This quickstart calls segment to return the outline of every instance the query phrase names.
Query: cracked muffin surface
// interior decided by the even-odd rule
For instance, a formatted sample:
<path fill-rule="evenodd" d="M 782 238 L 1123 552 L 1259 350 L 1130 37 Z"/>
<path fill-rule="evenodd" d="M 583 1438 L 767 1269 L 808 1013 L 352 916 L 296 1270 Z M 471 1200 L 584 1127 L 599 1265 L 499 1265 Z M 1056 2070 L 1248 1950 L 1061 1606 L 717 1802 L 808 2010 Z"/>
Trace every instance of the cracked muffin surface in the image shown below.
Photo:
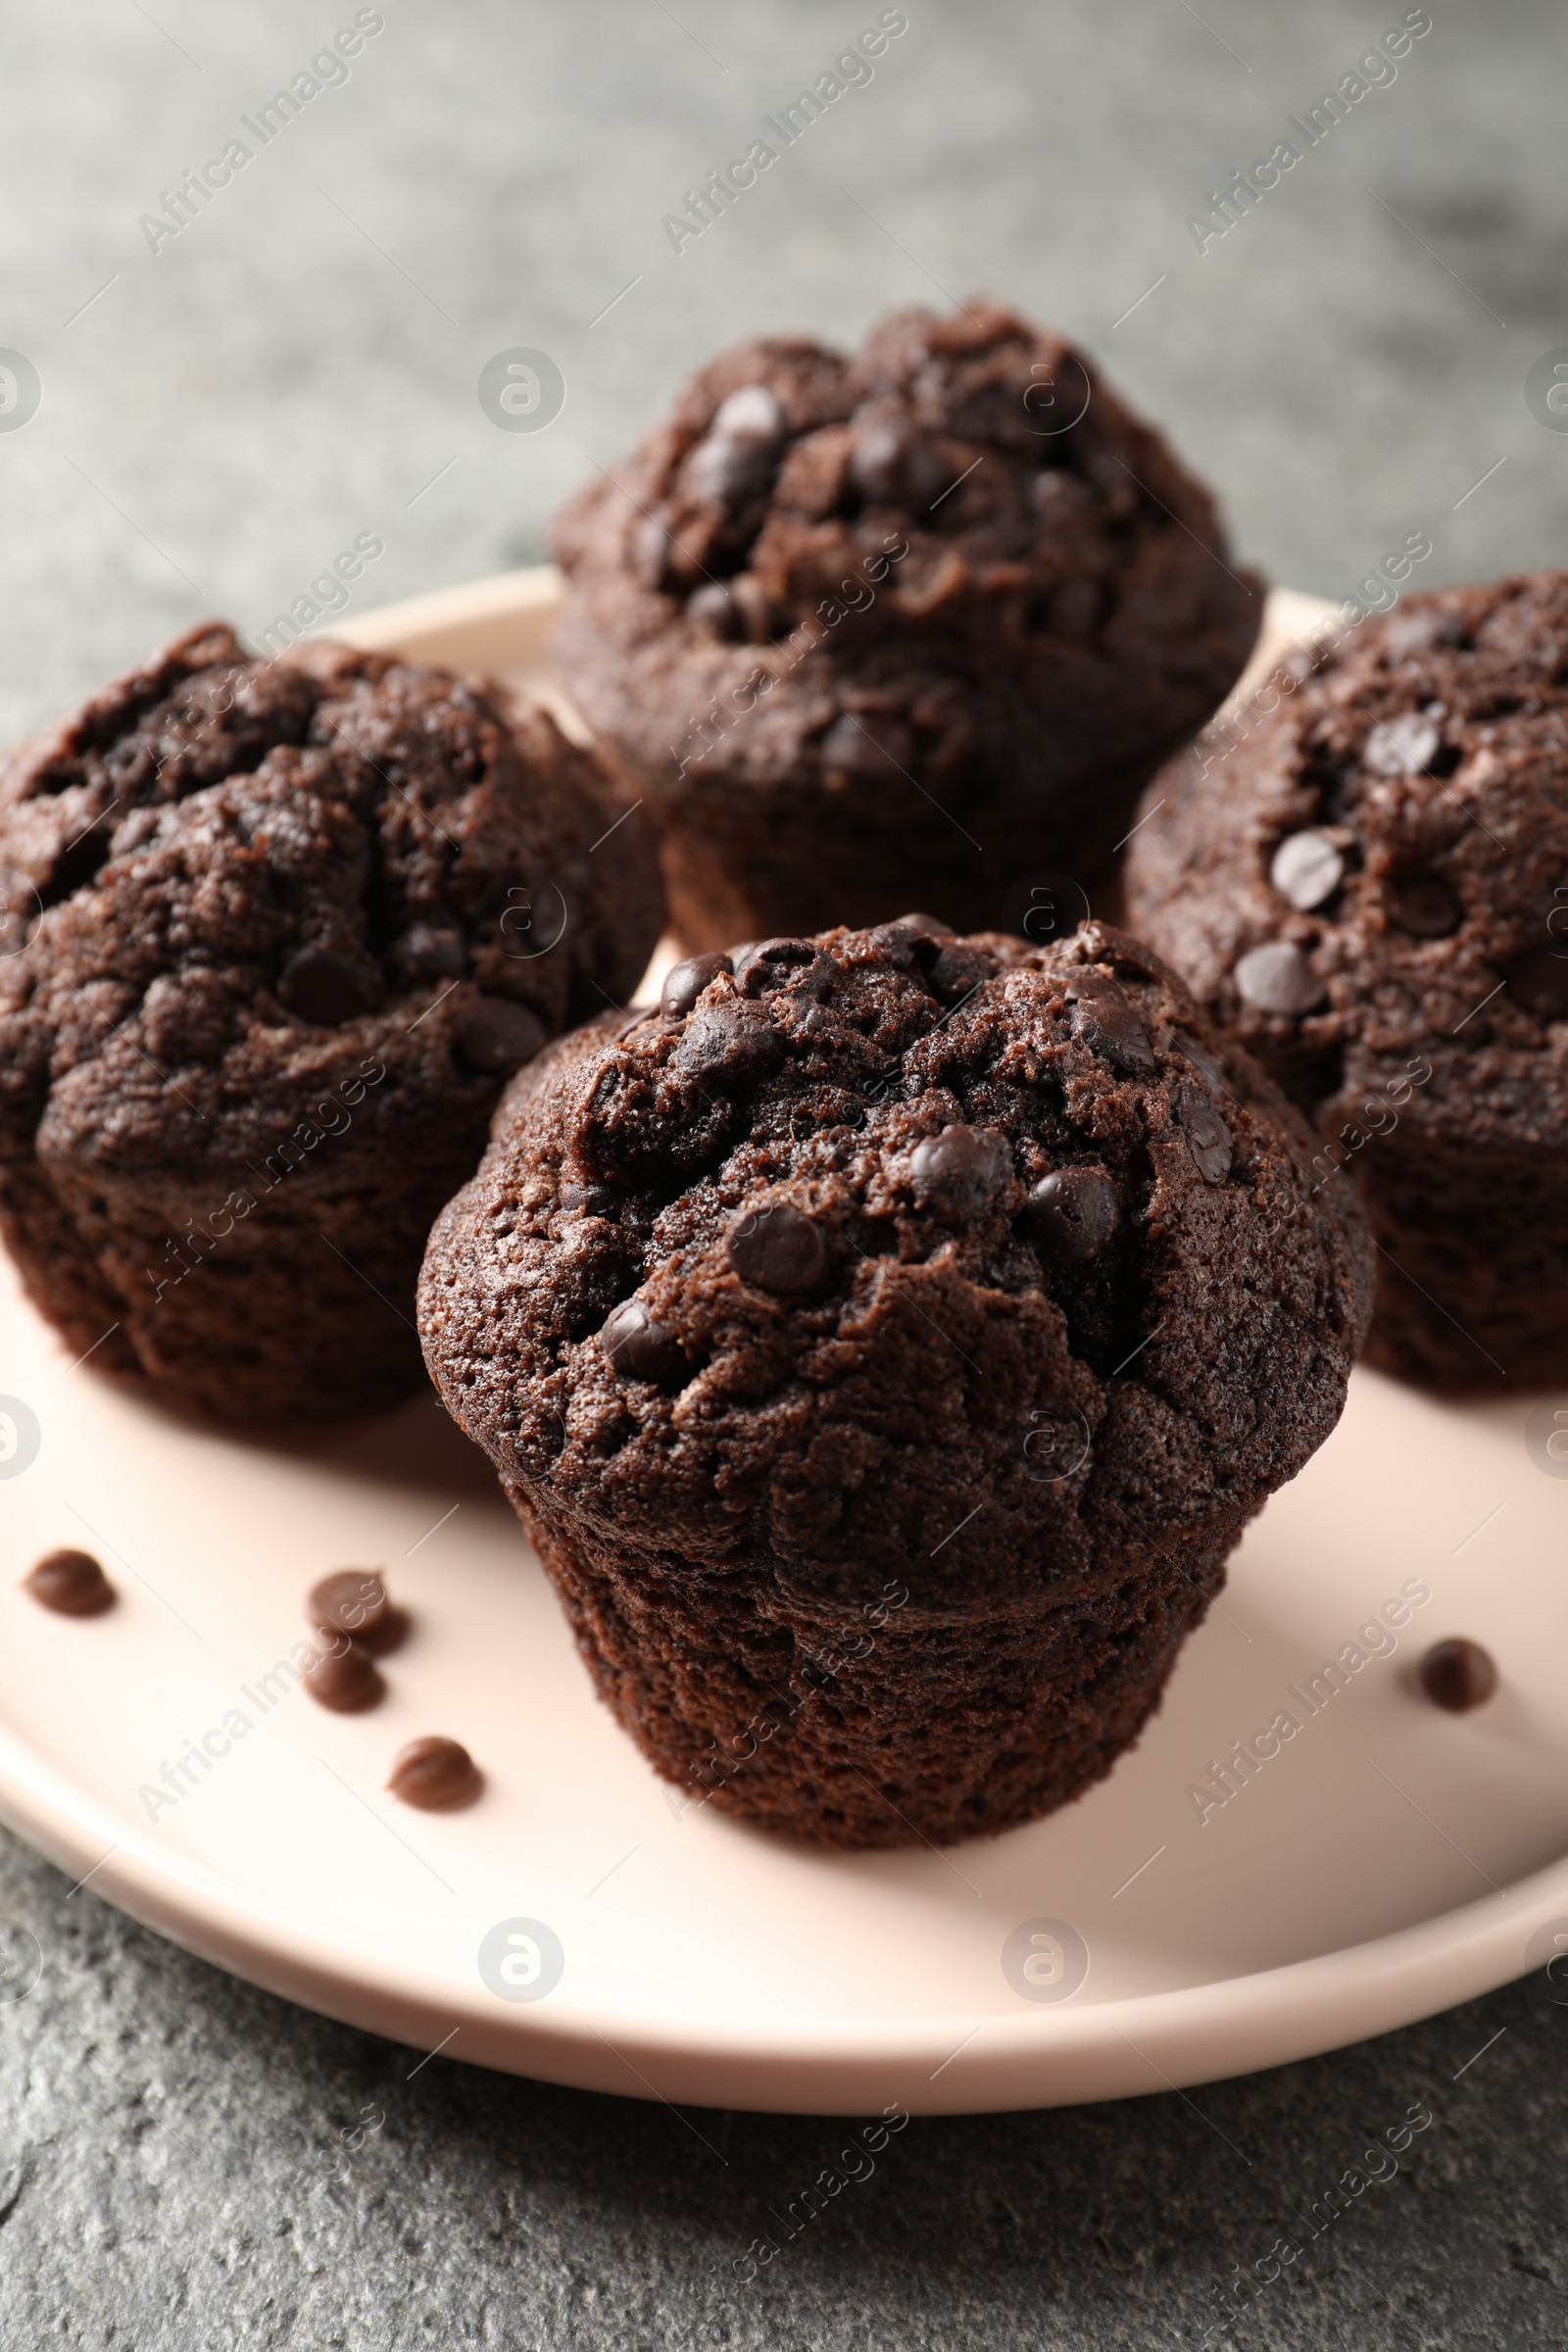
<path fill-rule="evenodd" d="M 7 758 L 0 779 L 0 1224 L 37 1303 L 97 1365 L 142 1370 L 183 1399 L 222 1413 L 275 1420 L 377 1402 L 419 1377 L 410 1308 L 423 1236 L 438 1205 L 474 1166 L 502 1082 L 551 1036 L 634 985 L 662 918 L 648 837 L 634 816 L 590 859 L 591 846 L 626 808 L 615 786 L 538 710 L 505 709 L 493 689 L 322 641 L 263 663 L 220 623 L 190 632 Z"/>
<path fill-rule="evenodd" d="M 1319 1182 L 1361 1187 L 1383 1257 L 1369 1361 L 1447 1391 L 1557 1386 L 1568 1377 L 1568 572 L 1546 572 L 1423 594 L 1281 675 L 1270 708 L 1233 749 L 1215 738 L 1172 762 L 1149 788 L 1149 817 L 1131 843 L 1126 877 L 1130 919 L 1310 1116 L 1319 1134 Z"/>
<path fill-rule="evenodd" d="M 1135 417 L 1071 343 L 983 299 L 945 318 L 914 310 L 888 317 L 852 358 L 801 337 L 748 341 L 710 362 L 629 458 L 577 495 L 558 519 L 553 544 L 568 580 L 556 656 L 575 702 L 661 814 L 673 915 L 689 946 L 721 948 L 737 938 L 887 918 L 914 900 L 966 928 L 1021 921 L 1020 880 L 1046 869 L 1091 882 L 1107 863 L 1143 781 L 1214 710 L 1243 666 L 1262 617 L 1262 583 L 1233 568 L 1214 502 L 1154 430 Z"/>
<path fill-rule="evenodd" d="M 1104 1773 L 1147 1717 L 1244 1524 L 1335 1426 L 1370 1299 L 1369 1248 L 1351 1198 L 1312 1198 L 1308 1132 L 1248 1056 L 1230 1049 L 1150 952 L 1100 924 L 1050 950 L 911 917 L 872 929 L 782 938 L 675 968 L 658 1013 L 597 1024 L 554 1046 L 511 1084 L 479 1173 L 437 1220 L 420 1287 L 420 1325 L 431 1372 L 451 1412 L 492 1456 L 562 1594 L 602 1693 L 665 1776 L 731 1809 L 846 1845 L 958 1838 L 1046 1812 Z"/>

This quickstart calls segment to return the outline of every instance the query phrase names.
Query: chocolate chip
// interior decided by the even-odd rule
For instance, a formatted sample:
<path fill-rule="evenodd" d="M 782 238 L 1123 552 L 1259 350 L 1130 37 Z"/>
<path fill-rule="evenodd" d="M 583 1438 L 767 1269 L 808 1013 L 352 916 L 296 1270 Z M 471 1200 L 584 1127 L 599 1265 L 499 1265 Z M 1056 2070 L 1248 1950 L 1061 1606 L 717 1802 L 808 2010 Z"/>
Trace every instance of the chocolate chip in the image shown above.
<path fill-rule="evenodd" d="M 308 1595 L 307 1613 L 312 1626 L 326 1635 L 345 1634 L 358 1638 L 378 1626 L 386 1617 L 390 1603 L 380 1575 L 374 1570 L 347 1569 L 320 1579 Z"/>
<path fill-rule="evenodd" d="M 481 996 L 464 1014 L 457 1028 L 456 1046 L 460 1058 L 471 1069 L 484 1074 L 505 1075 L 532 1058 L 546 1041 L 547 1031 L 535 1013 L 509 999 Z"/>
<path fill-rule="evenodd" d="M 376 1704 L 385 1694 L 386 1685 L 368 1651 L 356 1642 L 338 1638 L 340 1644 L 318 1650 L 314 1661 L 304 1669 L 304 1687 L 316 1701 L 335 1712 L 361 1712 Z"/>
<path fill-rule="evenodd" d="M 904 496 L 904 459 L 911 441 L 907 429 L 892 418 L 871 416 L 857 424 L 854 434 L 848 475 L 856 490 L 866 500 L 891 503 Z"/>
<path fill-rule="evenodd" d="M 740 609 L 728 586 L 722 582 L 710 581 L 696 590 L 687 601 L 686 610 L 689 617 L 714 639 L 724 642 L 734 642 L 743 635 L 744 621 Z"/>
<path fill-rule="evenodd" d="M 1455 894 L 1446 882 L 1434 873 L 1416 873 L 1393 879 L 1387 884 L 1384 895 L 1389 920 L 1397 928 L 1415 937 L 1434 938 L 1450 936 L 1459 926 L 1463 910 Z"/>
<path fill-rule="evenodd" d="M 395 959 L 402 968 L 416 978 L 432 979 L 460 977 L 466 969 L 466 948 L 463 931 L 416 922 L 402 936 L 394 950 Z"/>
<path fill-rule="evenodd" d="M 408 1611 L 392 1603 L 374 1628 L 361 1632 L 356 1638 L 360 1645 L 376 1658 L 386 1656 L 401 1646 L 411 1631 L 412 1621 Z"/>
<path fill-rule="evenodd" d="M 1192 1086 L 1179 1088 L 1174 1108 L 1174 1117 L 1184 1137 L 1190 1155 L 1202 1178 L 1209 1183 L 1221 1182 L 1227 1175 L 1232 1165 L 1234 1147 L 1231 1131 L 1207 1097 Z"/>
<path fill-rule="evenodd" d="M 24 1588 L 38 1603 L 54 1612 L 74 1618 L 98 1615 L 112 1607 L 118 1595 L 95 1557 L 78 1550 L 66 1548 L 54 1551 L 41 1558 L 23 1580 Z"/>
<path fill-rule="evenodd" d="M 924 914 L 910 914 L 874 927 L 870 934 L 873 943 L 901 970 L 929 965 L 954 935 L 949 927 Z"/>
<path fill-rule="evenodd" d="M 1568 1020 L 1568 961 L 1544 949 L 1531 952 L 1514 968 L 1508 980 L 1509 995 L 1526 1010 L 1545 1024 Z"/>
<path fill-rule="evenodd" d="M 1394 616 L 1384 627 L 1384 645 L 1390 655 L 1398 660 L 1440 646 L 1454 646 L 1463 642 L 1464 626 L 1460 614 L 1427 610 L 1418 610 Z"/>
<path fill-rule="evenodd" d="M 674 1335 L 655 1319 L 641 1300 L 630 1298 L 615 1306 L 599 1332 L 600 1344 L 617 1379 L 642 1381 L 668 1388 L 682 1387 L 691 1375 L 692 1367 Z"/>
<path fill-rule="evenodd" d="M 1113 1235 L 1120 1218 L 1115 1188 L 1107 1174 L 1098 1169 L 1070 1168 L 1046 1175 L 1030 1191 L 1026 1204 L 1030 1225 L 1038 1241 L 1058 1257 L 1075 1262 L 1087 1261 L 1097 1255 Z"/>
<path fill-rule="evenodd" d="M 412 1624 L 406 1611 L 390 1603 L 383 1581 L 376 1570 L 354 1569 L 337 1572 L 318 1582 L 308 1596 L 307 1616 L 322 1646 L 334 1646 L 343 1635 L 351 1636 L 357 1646 L 375 1658 L 387 1655 L 403 1643 Z"/>
<path fill-rule="evenodd" d="M 941 943 L 954 939 L 956 935 L 951 925 L 938 918 L 922 912 L 912 912 L 896 917 L 892 926 L 914 940 Z"/>
<path fill-rule="evenodd" d="M 1224 1066 L 1217 1055 L 1183 1032 L 1175 1032 L 1172 1041 L 1178 1052 L 1200 1071 L 1214 1090 L 1223 1093 L 1228 1091 Z"/>
<path fill-rule="evenodd" d="M 1499 1680 L 1496 1665 L 1487 1649 L 1469 1639 L 1455 1638 L 1439 1642 L 1427 1650 L 1420 1661 L 1420 1679 L 1429 1696 L 1443 1708 L 1456 1712 L 1466 1711 L 1486 1702 L 1494 1693 Z"/>
<path fill-rule="evenodd" d="M 1428 717 L 1417 712 L 1405 712 L 1373 726 L 1362 753 L 1362 764 L 1373 773 L 1385 777 L 1414 776 L 1427 767 L 1442 741 L 1439 727 Z"/>
<path fill-rule="evenodd" d="M 783 409 L 776 395 L 766 385 L 753 384 L 738 389 L 723 399 L 713 418 L 710 431 L 730 439 L 756 441 L 775 450 L 786 434 L 786 420 Z"/>
<path fill-rule="evenodd" d="M 936 1137 L 920 1142 L 909 1155 L 917 1196 L 923 1204 L 935 1204 L 963 1219 L 983 1216 L 1011 1173 L 1011 1154 L 1004 1138 L 994 1130 L 956 1122 Z"/>
<path fill-rule="evenodd" d="M 1043 438 L 1040 454 L 1045 469 L 1035 475 L 1029 486 L 1031 502 L 1050 527 L 1058 532 L 1087 516 L 1097 505 L 1096 496 L 1083 476 L 1052 463 L 1054 442 Z"/>
<path fill-rule="evenodd" d="M 312 1024 L 334 1026 L 362 1015 L 371 1007 L 372 995 L 368 979 L 360 964 L 346 955 L 323 949 L 307 949 L 294 956 L 283 968 L 276 990 L 280 1001 L 297 1017 Z"/>
<path fill-rule="evenodd" d="M 1303 952 L 1287 942 L 1267 942 L 1244 954 L 1235 966 L 1234 979 L 1244 1003 L 1264 1013 L 1281 1016 L 1298 1016 L 1322 1004 L 1327 993 Z"/>
<path fill-rule="evenodd" d="M 760 1080 L 770 1072 L 783 1056 L 785 1043 L 762 1005 L 731 1002 L 699 1008 L 692 1016 L 669 1064 L 678 1074 L 691 1077 L 719 1076 L 743 1085 Z"/>
<path fill-rule="evenodd" d="M 409 1742 L 397 1753 L 386 1788 L 409 1805 L 427 1810 L 451 1809 L 473 1800 L 482 1787 L 482 1777 L 465 1745 L 441 1736 L 427 1736 Z"/>
<path fill-rule="evenodd" d="M 1081 1038 L 1091 1054 L 1097 1054 L 1130 1077 L 1140 1070 L 1154 1069 L 1154 1047 L 1150 1046 L 1150 1035 L 1134 1004 L 1114 1004 L 1102 997 L 1075 1007 L 1072 1016 L 1072 1036 Z"/>
<path fill-rule="evenodd" d="M 925 508 L 950 484 L 950 471 L 939 454 L 906 420 L 872 415 L 856 417 L 848 479 L 863 499 L 876 504 L 897 504 Z"/>
<path fill-rule="evenodd" d="M 789 1203 L 779 1203 L 742 1212 L 731 1224 L 726 1237 L 726 1252 L 730 1266 L 744 1283 L 773 1295 L 785 1296 L 808 1291 L 819 1279 L 826 1264 L 826 1250 L 822 1235 L 810 1217 Z"/>
<path fill-rule="evenodd" d="M 1113 1003 L 1126 1004 L 1125 992 L 1113 977 L 1093 967 L 1074 967 L 1061 977 L 1063 997 L 1070 1003 L 1088 1002 L 1098 998 Z"/>
<path fill-rule="evenodd" d="M 879 714 L 864 716 L 848 712 L 833 723 L 821 740 L 820 753 L 823 768 L 867 781 L 890 781 L 899 775 L 908 776 L 916 755 L 914 735 L 902 721 Z"/>
<path fill-rule="evenodd" d="M 955 940 L 953 944 L 942 949 L 930 968 L 928 978 L 935 993 L 942 1002 L 951 1005 L 969 996 L 979 986 L 997 974 L 999 967 L 996 957 L 962 940 Z"/>
<path fill-rule="evenodd" d="M 1346 865 L 1342 852 L 1325 832 L 1308 828 L 1287 837 L 1277 848 L 1269 867 L 1273 889 L 1293 906 L 1303 911 L 1317 907 L 1331 897 L 1343 879 Z"/>
<path fill-rule="evenodd" d="M 1073 1035 L 1127 1075 L 1154 1069 L 1155 1056 L 1149 1033 L 1140 1012 L 1113 978 L 1092 971 L 1080 971 L 1067 976 L 1063 992 L 1074 1004 Z"/>
<path fill-rule="evenodd" d="M 786 988 L 792 993 L 820 998 L 830 990 L 837 970 L 832 958 L 809 938 L 780 937 L 746 946 L 734 956 L 733 968 L 737 984 L 744 996 L 754 1000 Z"/>
<path fill-rule="evenodd" d="M 732 971 L 731 956 L 721 952 L 708 952 L 689 956 L 672 966 L 664 978 L 661 994 L 661 1010 L 669 1017 L 682 1017 L 689 1014 L 706 988 L 718 974 Z"/>
<path fill-rule="evenodd" d="M 773 447 L 766 442 L 716 432 L 697 445 L 688 462 L 687 482 L 692 494 L 702 502 L 718 505 L 731 512 L 765 496 L 771 485 L 775 460 Z"/>

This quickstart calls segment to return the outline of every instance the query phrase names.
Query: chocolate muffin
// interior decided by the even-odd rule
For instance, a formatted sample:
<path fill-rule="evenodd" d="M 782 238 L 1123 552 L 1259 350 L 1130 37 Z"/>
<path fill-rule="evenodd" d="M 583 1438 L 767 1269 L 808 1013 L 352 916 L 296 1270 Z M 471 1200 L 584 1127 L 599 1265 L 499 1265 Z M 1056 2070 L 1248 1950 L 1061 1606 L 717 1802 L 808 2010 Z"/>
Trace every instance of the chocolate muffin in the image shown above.
<path fill-rule="evenodd" d="M 451 1412 L 491 1456 L 564 1600 L 600 1692 L 662 1774 L 734 1813 L 847 1847 L 954 1840 L 1045 1814 L 1105 1774 L 1155 1706 L 1183 1637 L 1202 1616 L 1244 1524 L 1335 1427 L 1371 1300 L 1370 1250 L 1348 1187 L 1312 1198 L 1305 1125 L 1148 951 L 1102 924 L 1043 949 L 916 918 L 698 957 L 670 974 L 662 1013 L 578 1031 L 518 1074 L 503 1101 L 481 1170 L 437 1220 L 420 1284 L 420 1327 L 432 1375 Z"/>
<path fill-rule="evenodd" d="M 412 1310 L 419 1257 L 433 1213 L 475 1166 L 503 1081 L 552 1035 L 630 992 L 662 925 L 652 836 L 596 763 L 536 709 L 508 712 L 492 690 L 371 653 L 304 642 L 270 663 L 249 658 L 225 625 L 197 627 L 7 760 L 0 776 L 0 1226 L 36 1303 L 94 1368 L 139 1369 L 180 1402 L 259 1422 L 349 1411 L 384 1401 L 421 1377 Z"/>
<path fill-rule="evenodd" d="M 1129 918 L 1310 1116 L 1321 1138 L 1317 1181 L 1325 1192 L 1361 1189 L 1381 1254 L 1378 1302 L 1367 1360 L 1446 1392 L 1520 1391 L 1568 1383 L 1568 571 L 1419 595 L 1282 676 L 1234 749 L 1217 738 L 1172 763 L 1152 785 L 1127 865 Z"/>
<path fill-rule="evenodd" d="M 943 319 L 917 309 L 886 318 L 853 360 L 803 337 L 748 341 L 713 359 L 612 477 L 602 472 L 558 518 L 554 546 L 568 582 L 556 658 L 576 704 L 660 814 L 673 919 L 690 947 L 888 918 L 909 903 L 929 904 L 962 927 L 1021 924 L 1032 883 L 1048 871 L 1091 884 L 1126 832 L 1135 796 L 1155 766 L 1208 716 L 1243 668 L 1264 608 L 1260 581 L 1235 571 L 1212 499 L 1064 339 L 980 300 Z"/>

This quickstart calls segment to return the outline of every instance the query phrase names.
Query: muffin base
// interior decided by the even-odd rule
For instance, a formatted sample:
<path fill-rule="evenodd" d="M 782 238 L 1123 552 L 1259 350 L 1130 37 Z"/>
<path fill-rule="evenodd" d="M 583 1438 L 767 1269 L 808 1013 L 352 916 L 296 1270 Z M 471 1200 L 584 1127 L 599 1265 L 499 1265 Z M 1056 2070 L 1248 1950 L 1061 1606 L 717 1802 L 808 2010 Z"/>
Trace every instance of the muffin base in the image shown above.
<path fill-rule="evenodd" d="M 291 1171 L 270 1193 L 253 1168 L 239 1168 L 196 1186 L 157 1169 L 124 1179 L 36 1160 L 0 1170 L 0 1229 L 31 1298 L 75 1354 L 105 1372 L 139 1373 L 183 1409 L 227 1420 L 271 1424 L 341 1416 L 383 1407 L 421 1385 L 425 1377 L 414 1322 L 416 1284 L 429 1226 L 483 1150 L 483 1123 L 467 1133 L 442 1133 L 440 1154 L 385 1152 L 377 1159 Z M 239 1215 L 231 1204 L 244 1196 L 256 1204 Z"/>
<path fill-rule="evenodd" d="M 1033 917 L 1032 944 L 1073 928 L 1089 911 L 1091 891 L 1102 915 L 1110 904 L 1113 854 L 1157 758 L 1067 790 L 998 794 L 946 822 L 891 827 L 851 817 L 804 775 L 791 801 L 760 806 L 755 788 L 739 776 L 705 777 L 702 790 L 662 812 L 662 859 L 672 927 L 688 952 L 730 947 L 740 940 L 810 935 L 829 922 L 871 927 L 916 908 L 939 916 L 960 932 L 999 930 L 1019 934 Z M 1048 906 L 1031 897 L 1030 885 L 1048 876 L 1064 887 Z M 637 781 L 658 805 L 668 778 L 640 771 Z"/>
<path fill-rule="evenodd" d="M 1444 1394 L 1482 1396 L 1568 1388 L 1568 1155 L 1541 1152 L 1533 1156 L 1458 1148 L 1422 1136 L 1405 1149 L 1402 1139 L 1381 1139 L 1370 1148 L 1381 1155 L 1366 1171 L 1362 1191 L 1379 1252 L 1376 1306 L 1364 1359 L 1371 1366 Z"/>
<path fill-rule="evenodd" d="M 739 1818 L 843 1849 L 951 1843 L 1006 1830 L 1050 1813 L 1105 1776 L 1155 1710 L 1179 1649 L 1223 1581 L 1226 1552 L 1129 1561 L 1126 1580 L 1101 1595 L 1068 1597 L 1054 1607 L 935 1619 L 894 1592 L 859 1612 L 808 1610 L 742 1572 L 730 1577 L 607 1541 L 597 1529 L 590 1544 L 546 1522 L 512 1482 L 504 1482 L 563 1602 L 599 1693 L 653 1766 L 695 1803 L 711 1802 Z"/>

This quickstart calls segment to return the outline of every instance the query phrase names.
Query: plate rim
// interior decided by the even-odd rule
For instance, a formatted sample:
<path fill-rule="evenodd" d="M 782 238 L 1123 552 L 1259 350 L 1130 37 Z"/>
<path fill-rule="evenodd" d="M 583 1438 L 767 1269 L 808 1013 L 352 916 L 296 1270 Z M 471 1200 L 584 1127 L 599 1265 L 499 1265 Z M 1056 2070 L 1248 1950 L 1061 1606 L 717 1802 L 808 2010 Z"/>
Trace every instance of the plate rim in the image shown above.
<path fill-rule="evenodd" d="M 779 2019 L 762 2037 L 752 2028 L 612 2018 L 612 2041 L 584 2007 L 488 2008 L 477 1980 L 463 1999 L 430 1972 L 382 1959 L 350 1962 L 308 1917 L 154 1841 L 0 1726 L 0 1821 L 61 1868 L 90 1874 L 96 1893 L 195 1956 L 325 2017 L 420 2050 L 456 2026 L 466 2046 L 454 2059 L 579 2088 L 762 2112 L 863 2114 L 891 2092 L 909 2114 L 1002 2112 L 1155 2094 L 1301 2061 L 1439 2014 L 1528 1973 L 1519 1963 L 1530 1935 L 1568 1908 L 1568 1857 L 1552 1861 L 1502 1889 L 1377 1937 L 1269 1969 L 1101 2003 L 1004 2012 L 939 2011 L 896 2021 L 805 2014 Z M 831 2067 L 857 2094 L 840 2103 L 791 2094 L 791 2070 Z M 954 2032 L 973 2023 L 973 2035 L 950 2048 Z M 666 2071 L 662 2088 L 638 2068 Z"/>

